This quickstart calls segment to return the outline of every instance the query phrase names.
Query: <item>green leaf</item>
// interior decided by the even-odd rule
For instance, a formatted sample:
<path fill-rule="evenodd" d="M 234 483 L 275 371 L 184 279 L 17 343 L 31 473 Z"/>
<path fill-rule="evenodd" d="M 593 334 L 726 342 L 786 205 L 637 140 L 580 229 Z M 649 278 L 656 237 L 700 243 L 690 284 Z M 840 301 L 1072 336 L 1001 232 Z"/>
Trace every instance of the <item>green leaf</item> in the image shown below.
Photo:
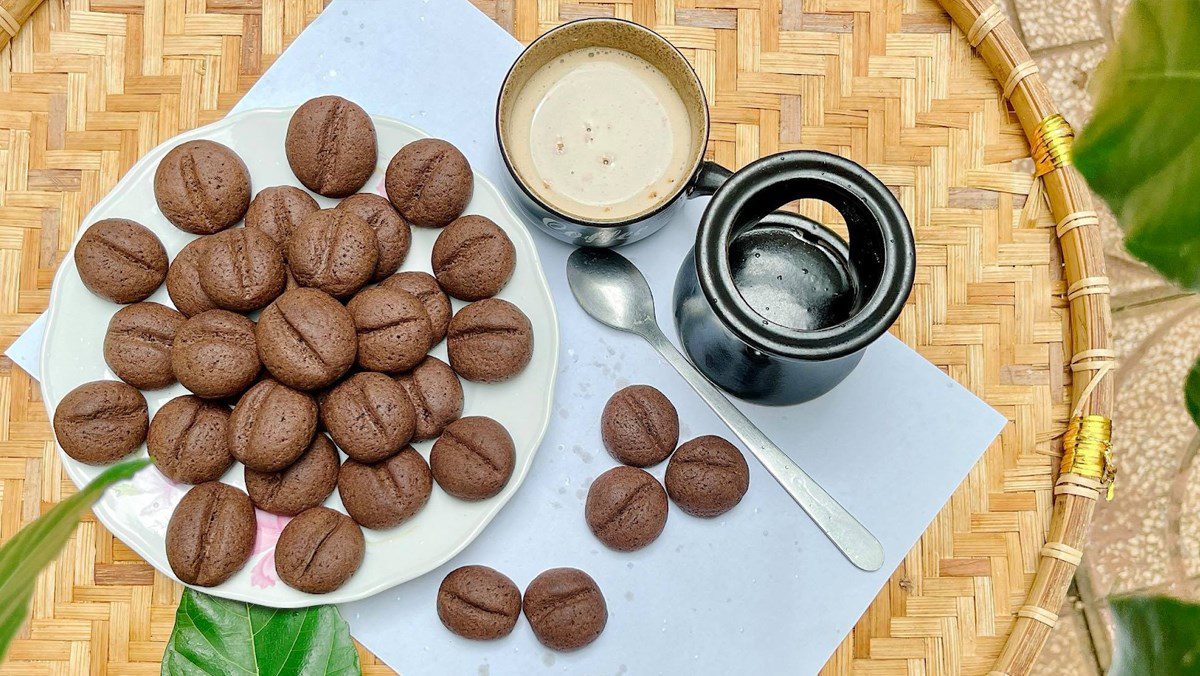
<path fill-rule="evenodd" d="M 1200 3 L 1196 0 L 1134 0 L 1127 10 L 1121 32 L 1107 58 L 1095 74 L 1096 107 L 1091 121 L 1079 136 L 1073 150 L 1074 162 L 1094 190 L 1106 200 L 1125 230 L 1127 249 L 1171 280 L 1187 288 L 1200 289 L 1200 125 L 1196 122 L 1200 107 Z"/>
<path fill-rule="evenodd" d="M 1108 676 L 1183 676 L 1200 674 L 1200 606 L 1175 599 L 1158 596 L 1131 596 L 1115 598 L 1111 602 L 1115 623 L 1114 662 Z"/>
<path fill-rule="evenodd" d="M 361 673 L 358 655 L 346 624 L 334 606 L 320 606 L 298 609 L 273 609 L 209 596 L 189 588 L 184 591 L 177 613 L 175 625 L 162 661 L 163 676 L 223 675 L 356 675 Z"/>
<path fill-rule="evenodd" d="M 0 661 L 2 661 L 10 644 L 26 618 L 38 574 L 58 555 L 74 530 L 79 520 L 110 485 L 129 478 L 150 463 L 147 459 L 129 461 L 109 467 L 78 492 L 55 506 L 46 513 L 22 529 L 0 549 Z"/>
<path fill-rule="evenodd" d="M 1197 361 L 1188 374 L 1185 383 L 1185 401 L 1186 407 L 1194 422 L 1200 427 L 1200 361 Z"/>

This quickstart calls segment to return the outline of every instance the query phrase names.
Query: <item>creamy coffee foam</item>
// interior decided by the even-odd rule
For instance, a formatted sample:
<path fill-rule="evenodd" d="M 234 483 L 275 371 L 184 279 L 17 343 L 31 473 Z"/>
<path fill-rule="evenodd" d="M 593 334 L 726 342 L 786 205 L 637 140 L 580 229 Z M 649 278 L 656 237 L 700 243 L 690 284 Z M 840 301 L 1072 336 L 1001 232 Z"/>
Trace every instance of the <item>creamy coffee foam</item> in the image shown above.
<path fill-rule="evenodd" d="M 530 77 L 514 101 L 507 131 L 507 145 L 516 171 L 541 200 L 567 214 L 589 220 L 618 221 L 649 211 L 674 195 L 685 181 L 693 159 L 691 120 L 682 98 L 663 73 L 642 58 L 618 49 L 591 47 L 569 52 L 541 67 Z"/>

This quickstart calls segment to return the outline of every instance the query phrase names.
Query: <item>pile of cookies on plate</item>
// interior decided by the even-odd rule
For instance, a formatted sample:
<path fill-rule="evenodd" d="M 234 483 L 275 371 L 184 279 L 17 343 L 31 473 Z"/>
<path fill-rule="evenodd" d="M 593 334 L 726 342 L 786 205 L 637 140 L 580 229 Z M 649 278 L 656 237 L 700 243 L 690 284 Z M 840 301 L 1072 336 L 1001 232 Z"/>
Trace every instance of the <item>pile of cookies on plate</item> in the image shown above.
<path fill-rule="evenodd" d="M 284 151 L 295 177 L 311 192 L 342 201 L 324 210 L 308 192 L 293 186 L 266 187 L 253 195 L 248 167 L 231 148 L 209 140 L 190 140 L 169 150 L 156 169 L 153 192 L 164 219 L 195 236 L 170 263 L 163 245 L 151 230 L 131 220 L 107 219 L 90 225 L 74 248 L 79 277 L 94 294 L 125 306 L 112 316 L 104 341 L 104 360 L 119 379 L 89 382 L 68 393 L 56 409 L 53 424 L 59 443 L 70 457 L 89 464 L 111 464 L 145 444 L 157 468 L 172 481 L 193 485 L 173 512 L 166 535 L 167 558 L 177 577 L 191 585 L 218 586 L 243 567 L 254 549 L 257 509 L 294 518 L 283 529 L 275 549 L 276 570 L 284 583 L 307 593 L 326 593 L 341 587 L 361 565 L 366 548 L 362 528 L 389 529 L 413 517 L 426 504 L 435 483 L 459 500 L 484 500 L 501 492 L 516 464 L 513 440 L 501 424 L 487 417 L 464 417 L 461 378 L 482 383 L 503 381 L 521 372 L 532 358 L 532 323 L 517 306 L 495 297 L 513 275 L 516 253 L 504 230 L 482 215 L 463 215 L 473 191 L 473 174 L 465 156 L 445 140 L 421 139 L 399 149 L 385 171 L 386 197 L 361 190 L 375 170 L 378 150 L 373 122 L 361 107 L 340 97 L 325 96 L 300 105 L 289 122 Z M 441 229 L 430 256 L 434 274 L 398 271 L 410 251 L 411 226 Z M 167 401 L 150 420 L 143 390 L 161 389 L 177 381 L 192 393 Z M 219 481 L 235 461 L 243 464 L 246 492 Z M 165 282 L 174 308 L 145 301 Z M 428 463 L 409 443 L 436 438 Z M 336 489 L 349 516 L 321 505 Z M 449 365 L 427 353 L 446 339 Z M 469 303 L 455 314 L 447 294 Z"/>

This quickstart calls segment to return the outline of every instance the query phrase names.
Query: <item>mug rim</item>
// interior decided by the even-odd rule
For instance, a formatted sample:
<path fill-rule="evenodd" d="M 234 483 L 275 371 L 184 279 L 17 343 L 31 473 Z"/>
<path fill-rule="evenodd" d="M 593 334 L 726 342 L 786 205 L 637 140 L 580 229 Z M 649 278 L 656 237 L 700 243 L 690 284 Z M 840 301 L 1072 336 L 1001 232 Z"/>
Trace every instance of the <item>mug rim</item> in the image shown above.
<path fill-rule="evenodd" d="M 696 264 L 699 287 L 720 320 L 743 342 L 778 356 L 809 360 L 833 360 L 858 352 L 879 338 L 897 319 L 909 297 L 915 276 L 915 242 L 906 214 L 890 190 L 863 166 L 838 155 L 814 150 L 795 150 L 762 157 L 734 174 L 712 198 L 701 219 L 696 238 Z M 728 255 L 731 233 L 748 202 L 764 189 L 785 180 L 807 180 L 847 194 L 874 216 L 883 237 L 882 275 L 878 286 L 854 314 L 838 324 L 815 330 L 797 329 L 768 320 L 750 306 L 735 287 Z"/>
<path fill-rule="evenodd" d="M 677 202 L 683 195 L 687 194 L 703 164 L 711 131 L 711 113 L 706 94 L 698 75 L 681 51 L 662 35 L 650 28 L 630 20 L 608 17 L 586 17 L 564 23 L 539 36 L 527 45 L 510 66 L 503 79 L 496 98 L 495 131 L 501 157 L 510 176 L 526 197 L 543 210 L 564 221 L 599 228 L 617 228 L 626 227 L 656 216 Z M 512 163 L 502 127 L 502 104 L 515 70 L 537 44 L 557 33 L 580 25 L 594 23 L 611 23 L 643 32 L 665 45 L 686 68 L 699 93 L 702 113 L 702 137 L 692 160 L 692 168 L 671 196 L 652 209 L 620 220 L 593 220 L 570 214 L 544 201 L 530 189 Z"/>

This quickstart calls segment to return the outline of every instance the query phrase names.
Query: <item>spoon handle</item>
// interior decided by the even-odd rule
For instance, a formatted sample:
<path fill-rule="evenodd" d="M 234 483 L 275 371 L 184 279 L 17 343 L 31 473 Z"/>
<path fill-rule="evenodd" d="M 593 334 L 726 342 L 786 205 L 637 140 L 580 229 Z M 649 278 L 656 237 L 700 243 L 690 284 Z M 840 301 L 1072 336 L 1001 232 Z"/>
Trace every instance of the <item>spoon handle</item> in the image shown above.
<path fill-rule="evenodd" d="M 835 545 L 855 566 L 867 571 L 877 571 L 883 564 L 883 549 L 878 540 L 857 520 L 764 434 L 687 360 L 655 325 L 644 337 L 684 378 L 722 420 L 750 450 L 760 462 Z"/>

